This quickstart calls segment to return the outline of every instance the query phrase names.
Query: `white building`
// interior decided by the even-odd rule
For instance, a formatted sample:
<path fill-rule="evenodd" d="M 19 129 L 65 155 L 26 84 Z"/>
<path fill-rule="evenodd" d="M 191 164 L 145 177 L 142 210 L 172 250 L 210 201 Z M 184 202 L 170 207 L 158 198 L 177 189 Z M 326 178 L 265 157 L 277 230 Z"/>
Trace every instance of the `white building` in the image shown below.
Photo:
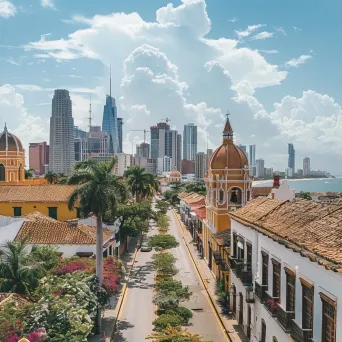
<path fill-rule="evenodd" d="M 288 177 L 293 177 L 293 169 L 291 168 L 286 168 L 285 171 L 285 175 Z"/>
<path fill-rule="evenodd" d="M 192 123 L 188 123 L 190 124 L 184 125 L 183 138 L 183 159 L 188 160 L 195 160 L 195 159 L 197 152 L 197 126 Z"/>
<path fill-rule="evenodd" d="M 57 173 L 71 174 L 73 166 L 75 162 L 75 150 L 74 142 L 75 138 L 74 125 L 74 121 L 72 115 L 72 103 L 69 95 L 69 91 L 62 89 L 56 89 L 52 101 L 52 114 L 50 120 L 50 136 L 49 159 L 49 171 Z"/>
<path fill-rule="evenodd" d="M 250 174 L 251 176 L 255 176 L 256 174 L 256 145 L 250 145 L 249 148 L 248 159 L 249 157 Z"/>
<path fill-rule="evenodd" d="M 310 174 L 310 159 L 309 157 L 305 157 L 303 160 L 303 173 L 304 177 L 309 176 Z"/>
<path fill-rule="evenodd" d="M 256 177 L 260 178 L 264 178 L 265 175 L 264 160 L 260 158 L 256 160 Z"/>
<path fill-rule="evenodd" d="M 260 197 L 231 214 L 232 223 L 231 232 L 231 254 L 230 263 L 231 271 L 230 306 L 251 342 L 284 342 L 288 341 L 303 342 L 323 341 L 334 342 L 342 341 L 342 307 L 340 301 L 342 297 L 342 251 L 341 246 L 342 224 L 342 206 L 328 206 L 301 199 L 290 201 L 282 201 Z"/>
<path fill-rule="evenodd" d="M 131 167 L 131 161 L 132 157 L 130 154 L 122 153 L 118 153 L 114 155 L 117 159 L 117 162 L 114 168 L 114 174 L 118 176 L 123 176 L 124 172 Z"/>
<path fill-rule="evenodd" d="M 171 157 L 163 156 L 165 157 L 159 157 L 157 163 L 157 172 L 158 174 L 162 174 L 166 172 L 171 172 L 174 168 L 173 161 Z"/>

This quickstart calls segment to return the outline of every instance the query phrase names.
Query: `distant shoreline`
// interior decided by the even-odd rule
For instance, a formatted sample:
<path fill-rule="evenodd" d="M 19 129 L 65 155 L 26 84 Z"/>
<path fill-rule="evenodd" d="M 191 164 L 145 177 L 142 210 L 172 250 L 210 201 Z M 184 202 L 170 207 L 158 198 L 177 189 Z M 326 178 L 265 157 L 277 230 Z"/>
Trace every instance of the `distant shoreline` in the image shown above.
<path fill-rule="evenodd" d="M 325 180 L 334 179 L 336 178 L 311 178 L 293 179 L 288 179 L 284 178 L 280 180 L 294 181 L 294 182 L 299 181 L 308 181 L 321 180 Z M 271 179 L 269 180 L 261 180 L 253 181 L 253 184 L 260 184 L 267 183 L 271 183 L 274 181 Z"/>

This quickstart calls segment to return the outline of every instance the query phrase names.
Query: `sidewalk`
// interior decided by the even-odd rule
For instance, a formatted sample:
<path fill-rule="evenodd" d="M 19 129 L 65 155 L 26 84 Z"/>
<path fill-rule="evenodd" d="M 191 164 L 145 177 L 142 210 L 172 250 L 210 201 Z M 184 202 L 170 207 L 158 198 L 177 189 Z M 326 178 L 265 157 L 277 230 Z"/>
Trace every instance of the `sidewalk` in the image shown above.
<path fill-rule="evenodd" d="M 218 298 L 215 293 L 216 284 L 216 280 L 205 261 L 205 260 L 200 257 L 196 248 L 192 242 L 193 241 L 192 237 L 190 233 L 185 227 L 181 221 L 179 215 L 174 211 L 173 211 L 177 218 L 183 232 L 183 237 L 186 244 L 204 284 L 217 312 L 219 313 L 221 320 L 225 328 L 228 333 L 229 337 L 232 342 L 249 342 L 243 331 L 242 327 L 238 325 L 237 321 L 234 319 L 230 319 L 225 315 L 222 312 L 221 308 L 218 303 Z"/>
<path fill-rule="evenodd" d="M 119 259 L 125 264 L 126 270 L 126 275 L 122 281 L 120 291 L 117 295 L 110 298 L 110 308 L 102 311 L 102 330 L 105 334 L 106 338 L 106 342 L 110 342 L 113 333 L 116 320 L 121 305 L 129 274 L 131 270 L 136 254 L 136 249 L 137 239 L 132 237 L 128 245 L 128 252 L 123 254 Z M 102 342 L 101 335 L 96 335 L 88 337 L 88 342 Z"/>

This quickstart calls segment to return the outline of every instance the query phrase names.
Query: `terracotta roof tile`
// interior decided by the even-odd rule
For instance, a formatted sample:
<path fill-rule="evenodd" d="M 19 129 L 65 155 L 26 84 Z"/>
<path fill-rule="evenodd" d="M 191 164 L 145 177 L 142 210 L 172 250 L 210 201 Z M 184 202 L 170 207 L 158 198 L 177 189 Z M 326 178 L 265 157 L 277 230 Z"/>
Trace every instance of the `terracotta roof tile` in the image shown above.
<path fill-rule="evenodd" d="M 0 185 L 0 202 L 67 202 L 70 196 L 77 186 L 67 185 L 53 185 L 48 184 L 44 185 Z"/>
<path fill-rule="evenodd" d="M 342 206 L 333 204 L 323 204 L 317 203 L 303 199 L 298 199 L 288 202 L 263 198 L 260 197 L 252 201 L 244 207 L 231 214 L 232 218 L 251 226 L 253 228 L 260 231 L 275 240 L 292 248 L 306 257 L 323 265 L 327 268 L 337 271 L 342 268 Z"/>
<path fill-rule="evenodd" d="M 192 210 L 196 213 L 196 214 L 199 219 L 205 219 L 206 217 L 206 210 L 205 206 L 201 206 L 203 207 L 199 207 Z"/>
<path fill-rule="evenodd" d="M 24 216 L 30 220 L 23 222 L 16 239 L 18 239 L 24 236 L 28 236 L 27 242 L 31 244 L 96 244 L 96 227 L 94 227 L 82 224 L 78 224 L 74 227 L 72 227 L 66 222 L 57 221 L 38 212 L 37 212 Z M 103 237 L 104 241 L 108 240 L 114 233 L 108 229 L 103 229 Z"/>
<path fill-rule="evenodd" d="M 214 234 L 213 236 L 215 240 L 219 246 L 230 246 L 231 236 L 231 230 L 229 229 L 227 229 L 220 232 Z"/>
<path fill-rule="evenodd" d="M 271 192 L 272 191 L 272 187 L 268 186 L 263 186 L 261 187 L 252 187 L 252 198 L 254 199 L 258 197 L 263 196 L 267 197 Z"/>

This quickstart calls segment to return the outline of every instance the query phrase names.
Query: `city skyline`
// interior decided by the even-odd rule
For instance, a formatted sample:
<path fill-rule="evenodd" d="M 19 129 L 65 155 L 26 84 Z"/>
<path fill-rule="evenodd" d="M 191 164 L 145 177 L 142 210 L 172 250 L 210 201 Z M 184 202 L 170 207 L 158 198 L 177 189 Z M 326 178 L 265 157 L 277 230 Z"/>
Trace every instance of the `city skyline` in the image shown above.
<path fill-rule="evenodd" d="M 220 0 L 154 1 L 143 5 L 137 0 L 119 3 L 103 0 L 102 12 L 94 2 L 80 6 L 79 1 L 56 3 L 56 10 L 40 7 L 38 1 L 30 7 L 22 0 L 16 0 L 18 10 L 11 16 L 1 19 L 4 31 L 8 32 L 1 48 L 2 58 L 0 62 L 2 73 L 0 108 L 10 129 L 22 138 L 25 149 L 32 141 L 48 141 L 49 106 L 55 88 L 69 89 L 73 102 L 73 114 L 76 125 L 83 129 L 87 126 L 88 99 L 91 93 L 95 125 L 102 125 L 103 100 L 108 90 L 109 64 L 112 64 L 112 94 L 116 98 L 118 110 L 125 123 L 125 132 L 123 138 L 123 152 L 130 152 L 132 143 L 141 143 L 142 134 L 129 132 L 133 129 L 147 128 L 164 117 L 171 117 L 171 128 L 182 132 L 184 124 L 192 122 L 198 126 L 198 151 L 205 151 L 207 146 L 214 149 L 221 141 L 217 129 L 224 121 L 224 111 L 231 110 L 237 144 L 257 145 L 260 156 L 272 162 L 274 168 L 283 169 L 287 166 L 286 145 L 290 141 L 295 145 L 298 161 L 309 154 L 318 166 L 322 165 L 335 174 L 342 174 L 340 141 L 342 96 L 338 89 L 338 69 L 341 51 L 336 51 L 326 62 L 327 47 L 335 51 L 331 43 L 340 40 L 340 30 L 330 30 L 332 23 L 340 25 L 337 15 L 342 8 L 340 3 L 322 3 L 319 12 L 329 19 L 326 25 L 319 25 L 320 34 L 328 39 L 314 39 L 317 18 L 306 15 L 306 5 L 290 0 L 280 12 L 275 3 L 261 4 L 258 0 L 247 8 L 240 3 Z M 17 28 L 31 27 L 29 31 L 22 28 L 20 35 L 13 34 Z M 115 36 L 115 49 L 107 48 Z M 39 24 L 32 28 L 30 22 L 34 17 Z M 291 5 L 299 7 L 294 17 Z M 262 40 L 263 32 L 269 33 Z"/>

